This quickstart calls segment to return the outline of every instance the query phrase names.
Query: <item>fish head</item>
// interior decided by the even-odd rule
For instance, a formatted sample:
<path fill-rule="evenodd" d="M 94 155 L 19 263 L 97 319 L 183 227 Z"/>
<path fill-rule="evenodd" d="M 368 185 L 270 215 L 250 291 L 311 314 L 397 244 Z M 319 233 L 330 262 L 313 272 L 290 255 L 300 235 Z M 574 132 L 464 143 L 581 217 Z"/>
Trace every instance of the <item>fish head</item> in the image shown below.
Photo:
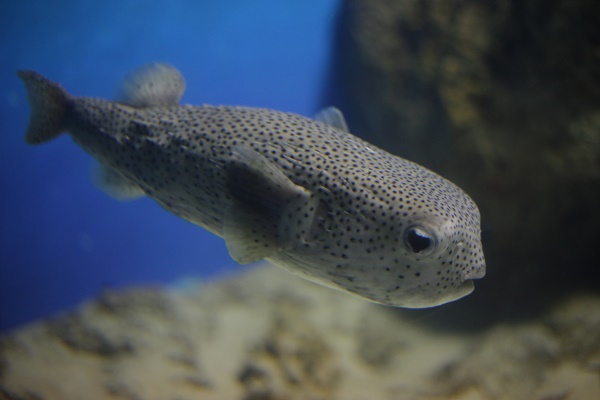
<path fill-rule="evenodd" d="M 426 176 L 407 190 L 397 191 L 394 201 L 363 203 L 361 215 L 367 218 L 353 219 L 350 213 L 342 213 L 337 223 L 324 229 L 326 239 L 315 243 L 308 257 L 298 256 L 304 247 L 310 247 L 309 243 L 301 242 L 292 254 L 275 260 L 278 265 L 317 283 L 343 291 L 379 304 L 398 307 L 419 308 L 433 307 L 459 299 L 471 293 L 474 288 L 473 280 L 482 278 L 485 274 L 485 264 L 481 241 L 480 213 L 472 199 L 456 186 L 436 175 L 427 172 Z M 332 251 L 322 252 L 323 247 L 330 249 L 340 249 L 341 252 Z"/>
<path fill-rule="evenodd" d="M 473 280 L 482 278 L 485 274 L 485 265 L 480 236 L 480 215 L 475 203 L 462 192 L 457 192 L 455 204 L 448 204 L 453 200 L 446 196 L 439 207 L 416 207 L 397 218 L 379 221 L 379 229 L 369 229 L 371 236 L 352 236 L 352 245 L 343 246 L 346 253 L 341 257 L 319 254 L 313 258 L 304 259 L 292 257 L 276 260 L 278 265 L 317 283 L 384 305 L 409 308 L 423 308 L 436 306 L 457 300 L 471 293 L 474 288 Z M 361 247 L 361 243 L 369 243 L 368 248 Z M 382 234 L 384 226 L 390 229 Z M 339 231 L 338 238 L 344 233 Z M 361 229 L 362 234 L 368 231 Z"/>
<path fill-rule="evenodd" d="M 387 304 L 413 308 L 432 307 L 456 300 L 470 294 L 474 288 L 473 280 L 482 278 L 485 274 L 485 263 L 481 243 L 480 214 L 476 204 L 460 190 L 451 202 L 453 206 L 445 208 L 448 212 L 433 212 L 431 207 L 406 215 L 403 220 L 401 232 L 402 254 L 401 272 L 396 278 L 402 282 L 391 283 L 397 291 L 388 286 L 385 291 Z"/>

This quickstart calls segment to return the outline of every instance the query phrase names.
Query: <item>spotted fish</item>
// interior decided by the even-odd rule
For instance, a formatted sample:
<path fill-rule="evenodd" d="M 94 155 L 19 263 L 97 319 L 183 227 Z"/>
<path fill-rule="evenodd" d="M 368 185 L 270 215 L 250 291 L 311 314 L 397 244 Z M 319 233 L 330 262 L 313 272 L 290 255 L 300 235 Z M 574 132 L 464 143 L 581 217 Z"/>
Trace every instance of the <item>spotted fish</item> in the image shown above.
<path fill-rule="evenodd" d="M 195 106 L 178 104 L 185 87 L 184 78 L 170 65 L 154 63 L 143 67 L 126 78 L 120 101 L 71 96 L 59 85 L 32 71 L 19 71 L 18 75 L 25 83 L 32 110 L 26 141 L 33 144 L 46 142 L 65 132 L 104 167 L 97 180 L 110 194 L 123 200 L 148 195 L 165 209 L 223 238 L 232 258 L 242 264 L 264 259 L 313 281 L 386 305 L 416 308 L 434 306 L 458 299 L 473 291 L 473 280 L 484 277 L 485 265 L 480 238 L 480 213 L 472 199 L 454 184 L 421 166 L 388 153 L 350 134 L 342 114 L 335 108 L 327 108 L 314 119 L 269 109 L 229 106 Z"/>

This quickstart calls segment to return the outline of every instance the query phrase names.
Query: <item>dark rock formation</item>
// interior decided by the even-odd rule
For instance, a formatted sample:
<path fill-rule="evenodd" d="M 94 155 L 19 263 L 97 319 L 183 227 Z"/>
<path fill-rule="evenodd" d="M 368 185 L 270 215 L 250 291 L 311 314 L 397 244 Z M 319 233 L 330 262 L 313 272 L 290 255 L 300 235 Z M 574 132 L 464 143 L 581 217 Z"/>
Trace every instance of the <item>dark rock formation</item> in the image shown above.
<path fill-rule="evenodd" d="M 598 244 L 600 217 L 600 1 L 501 0 L 347 0 L 340 15 L 336 61 L 332 72 L 334 97 L 328 96 L 327 103 L 338 103 L 347 115 L 351 131 L 387 150 L 427 166 L 458 184 L 475 199 L 482 212 L 484 248 L 488 265 L 488 275 L 464 304 L 481 308 L 480 318 L 522 316 L 538 311 L 563 295 L 585 287 L 600 290 L 600 248 Z"/>

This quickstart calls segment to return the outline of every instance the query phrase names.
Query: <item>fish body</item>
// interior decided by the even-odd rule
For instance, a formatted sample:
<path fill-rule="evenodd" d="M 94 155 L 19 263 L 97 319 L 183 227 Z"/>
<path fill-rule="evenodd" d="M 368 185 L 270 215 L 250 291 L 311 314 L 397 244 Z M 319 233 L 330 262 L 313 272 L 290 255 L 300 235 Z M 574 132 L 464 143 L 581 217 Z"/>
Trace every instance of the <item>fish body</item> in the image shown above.
<path fill-rule="evenodd" d="M 386 305 L 416 308 L 434 306 L 463 297 L 473 290 L 472 280 L 485 276 L 485 265 L 480 238 L 480 216 L 476 204 L 457 186 L 422 166 L 388 153 L 350 134 L 340 113 L 332 108 L 325 110 L 317 120 L 286 112 L 251 107 L 178 105 L 185 85 L 178 71 L 164 64 L 151 64 L 134 73 L 125 81 L 123 99 L 117 101 L 71 96 L 63 88 L 32 71 L 19 71 L 19 75 L 25 83 L 33 110 L 26 139 L 30 143 L 43 143 L 66 131 L 78 145 L 93 156 L 104 168 L 96 181 L 115 197 L 125 199 L 148 195 L 167 210 L 223 238 L 233 259 L 242 264 L 264 259 L 313 281 Z"/>

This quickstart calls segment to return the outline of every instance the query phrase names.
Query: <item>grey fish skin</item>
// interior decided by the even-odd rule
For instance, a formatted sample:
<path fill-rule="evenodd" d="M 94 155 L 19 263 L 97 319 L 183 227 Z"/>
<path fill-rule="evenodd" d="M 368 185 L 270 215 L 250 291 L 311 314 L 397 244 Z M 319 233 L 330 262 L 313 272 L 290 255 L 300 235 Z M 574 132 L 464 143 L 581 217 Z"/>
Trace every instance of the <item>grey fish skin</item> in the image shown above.
<path fill-rule="evenodd" d="M 194 106 L 177 104 L 183 92 L 184 82 L 178 71 L 163 64 L 152 64 L 131 75 L 125 84 L 126 92 L 121 102 L 71 96 L 58 85 L 32 71 L 19 71 L 18 75 L 25 82 L 32 110 L 26 141 L 33 144 L 43 143 L 65 132 L 105 167 L 98 181 L 115 197 L 126 198 L 148 195 L 165 209 L 225 239 L 230 255 L 241 264 L 264 259 L 315 282 L 385 305 L 415 308 L 435 306 L 463 297 L 473 290 L 473 280 L 485 276 L 485 264 L 480 238 L 480 214 L 470 197 L 449 181 L 419 165 L 388 153 L 346 132 L 343 117 L 330 109 L 315 120 L 293 114 L 266 109 L 228 106 Z"/>

